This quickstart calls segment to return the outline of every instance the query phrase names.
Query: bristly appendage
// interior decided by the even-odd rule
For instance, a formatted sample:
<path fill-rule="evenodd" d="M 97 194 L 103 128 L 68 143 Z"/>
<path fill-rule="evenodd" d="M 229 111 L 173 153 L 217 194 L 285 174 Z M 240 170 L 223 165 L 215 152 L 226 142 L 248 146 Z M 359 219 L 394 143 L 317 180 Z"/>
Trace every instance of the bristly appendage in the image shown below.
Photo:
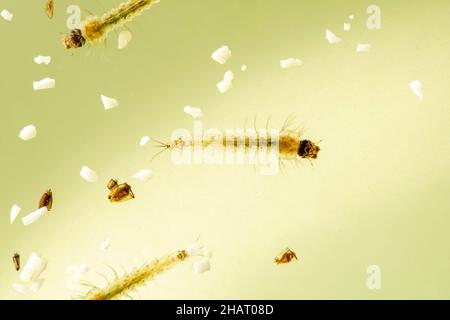
<path fill-rule="evenodd" d="M 101 17 L 95 17 L 97 16 L 90 17 L 82 23 L 81 29 L 74 29 L 70 31 L 70 33 L 63 38 L 63 42 L 66 48 L 69 49 L 82 47 L 86 42 L 91 43 L 97 43 L 102 41 L 107 37 L 108 33 L 120 27 L 142 13 L 144 11 L 148 9 L 154 4 L 158 3 L 160 0 L 128 0 Z"/>
<path fill-rule="evenodd" d="M 137 268 L 131 272 L 120 277 L 116 276 L 116 278 L 104 288 L 92 287 L 83 298 L 87 300 L 114 300 L 128 295 L 139 286 L 143 285 L 148 281 L 152 279 L 157 275 L 174 266 L 180 262 L 185 260 L 189 255 L 188 251 L 184 250 L 176 252 L 176 253 L 160 259 L 158 259 L 139 268 Z"/>

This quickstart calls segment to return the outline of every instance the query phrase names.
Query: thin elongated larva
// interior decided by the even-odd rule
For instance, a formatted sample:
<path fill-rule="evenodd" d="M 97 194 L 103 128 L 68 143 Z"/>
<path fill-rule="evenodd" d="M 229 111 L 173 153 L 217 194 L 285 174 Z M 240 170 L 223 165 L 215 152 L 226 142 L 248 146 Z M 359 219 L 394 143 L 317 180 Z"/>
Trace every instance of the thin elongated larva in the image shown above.
<path fill-rule="evenodd" d="M 115 279 L 104 288 L 92 287 L 89 291 L 83 298 L 87 300 L 112 300 L 127 296 L 139 286 L 145 285 L 149 281 L 159 274 L 167 270 L 186 259 L 189 255 L 188 251 L 182 250 L 173 254 L 156 260 L 136 269 L 130 273 L 124 275 L 119 278 L 115 272 Z"/>
<path fill-rule="evenodd" d="M 82 47 L 87 42 L 93 44 L 103 41 L 107 36 L 109 32 L 114 30 L 128 22 L 153 5 L 159 2 L 159 0 L 128 0 L 101 17 L 92 16 L 86 19 L 82 24 L 81 29 L 72 29 L 69 34 L 63 38 L 63 42 L 66 48 L 70 49 Z"/>

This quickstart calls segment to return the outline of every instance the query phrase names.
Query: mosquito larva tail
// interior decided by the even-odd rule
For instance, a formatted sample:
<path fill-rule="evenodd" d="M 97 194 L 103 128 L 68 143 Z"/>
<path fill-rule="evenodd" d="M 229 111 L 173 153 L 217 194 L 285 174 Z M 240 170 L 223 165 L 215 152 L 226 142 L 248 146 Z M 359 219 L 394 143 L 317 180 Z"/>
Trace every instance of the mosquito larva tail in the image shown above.
<path fill-rule="evenodd" d="M 87 300 L 111 300 L 120 298 L 127 295 L 139 286 L 143 285 L 148 281 L 152 279 L 157 275 L 174 266 L 180 262 L 185 260 L 189 255 L 186 250 L 182 250 L 173 254 L 156 260 L 144 265 L 144 266 L 137 268 L 131 272 L 115 279 L 104 288 L 99 288 L 93 287 L 83 298 Z"/>
<path fill-rule="evenodd" d="M 101 17 L 90 17 L 82 23 L 81 29 L 72 29 L 63 39 L 64 46 L 68 49 L 78 48 L 84 46 L 86 42 L 94 44 L 102 41 L 105 39 L 109 32 L 117 28 L 130 21 L 135 17 L 141 14 L 145 10 L 150 8 L 154 4 L 158 3 L 160 0 L 128 0 Z"/>

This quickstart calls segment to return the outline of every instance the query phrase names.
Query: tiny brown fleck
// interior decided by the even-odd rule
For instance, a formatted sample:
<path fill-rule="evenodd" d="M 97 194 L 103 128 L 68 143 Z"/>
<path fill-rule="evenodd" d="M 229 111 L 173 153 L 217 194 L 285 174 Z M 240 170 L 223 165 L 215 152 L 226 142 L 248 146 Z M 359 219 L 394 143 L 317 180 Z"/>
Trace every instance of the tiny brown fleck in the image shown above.
<path fill-rule="evenodd" d="M 20 255 L 17 253 L 16 252 L 13 256 L 13 261 L 16 271 L 19 271 L 20 269 Z"/>
<path fill-rule="evenodd" d="M 53 201 L 53 197 L 51 189 L 45 191 L 43 195 L 41 197 L 39 203 L 39 208 L 46 207 L 47 207 L 47 210 L 50 211 L 52 207 Z"/>
<path fill-rule="evenodd" d="M 45 11 L 46 11 L 48 17 L 51 19 L 53 18 L 54 10 L 54 1 L 52 0 L 47 0 Z"/>
<path fill-rule="evenodd" d="M 134 193 L 133 193 L 130 185 L 126 183 L 118 184 L 117 180 L 111 179 L 108 183 L 107 187 L 110 191 L 108 198 L 111 202 L 122 202 L 134 199 Z"/>
<path fill-rule="evenodd" d="M 295 260 L 299 260 L 298 259 L 295 253 L 296 252 L 294 252 L 288 248 L 286 248 L 282 253 L 274 259 L 276 264 L 278 265 L 280 264 L 284 264 L 289 263 L 295 259 Z"/>

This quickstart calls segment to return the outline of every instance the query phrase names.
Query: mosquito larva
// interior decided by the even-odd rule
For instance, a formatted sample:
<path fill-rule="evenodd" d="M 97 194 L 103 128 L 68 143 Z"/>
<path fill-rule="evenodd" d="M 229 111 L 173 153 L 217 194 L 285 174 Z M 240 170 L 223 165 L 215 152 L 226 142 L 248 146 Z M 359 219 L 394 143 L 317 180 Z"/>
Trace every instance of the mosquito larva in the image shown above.
<path fill-rule="evenodd" d="M 120 277 L 117 274 L 113 269 L 115 275 L 115 279 L 102 289 L 94 286 L 90 289 L 84 297 L 87 300 L 112 300 L 127 296 L 139 286 L 145 285 L 148 281 L 152 279 L 157 275 L 169 269 L 185 259 L 189 256 L 188 251 L 182 250 L 171 255 L 155 260 Z"/>
<path fill-rule="evenodd" d="M 101 17 L 93 16 L 86 19 L 82 24 L 81 29 L 72 29 L 69 34 L 63 38 L 63 42 L 66 48 L 70 49 L 82 47 L 87 42 L 93 44 L 101 42 L 106 38 L 109 32 L 114 30 L 130 21 L 135 17 L 139 15 L 145 10 L 150 8 L 154 4 L 158 3 L 160 0 L 128 0 Z"/>

